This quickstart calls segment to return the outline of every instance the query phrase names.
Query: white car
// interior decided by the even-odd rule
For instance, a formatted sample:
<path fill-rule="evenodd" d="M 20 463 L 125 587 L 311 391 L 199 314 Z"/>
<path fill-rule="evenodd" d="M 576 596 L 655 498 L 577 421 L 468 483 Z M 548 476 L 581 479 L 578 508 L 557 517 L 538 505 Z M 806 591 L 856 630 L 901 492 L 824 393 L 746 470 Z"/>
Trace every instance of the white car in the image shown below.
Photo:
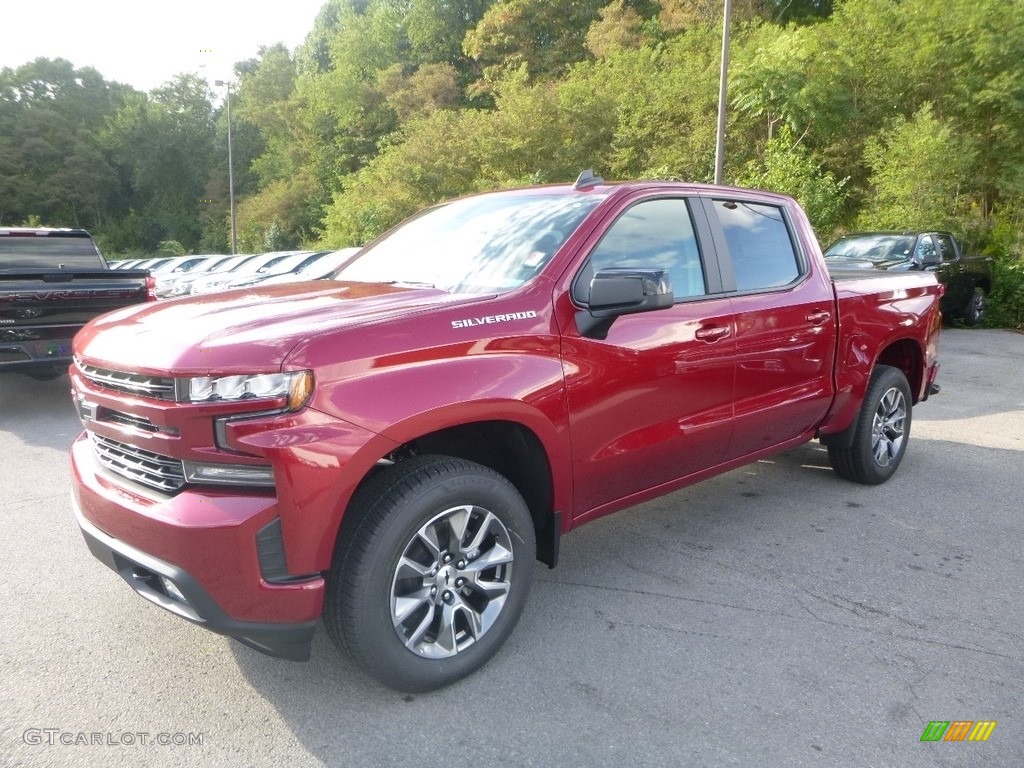
<path fill-rule="evenodd" d="M 270 277 L 262 281 L 260 285 L 272 285 L 323 279 L 329 276 L 362 249 L 358 247 L 351 247 L 321 254 L 295 271 Z"/>
<path fill-rule="evenodd" d="M 217 272 L 196 280 L 191 285 L 190 294 L 197 295 L 224 290 L 231 281 L 239 277 L 253 275 L 262 267 L 274 264 L 295 253 L 293 250 L 285 252 L 270 252 L 247 257 L 240 261 Z"/>
<path fill-rule="evenodd" d="M 157 277 L 156 296 L 162 298 L 188 294 L 192 282 L 201 276 L 220 270 L 231 260 L 238 257 L 227 255 L 219 255 L 209 257 L 185 274 L 175 274 Z"/>
<path fill-rule="evenodd" d="M 231 280 L 222 286 L 224 290 L 235 288 L 252 286 L 261 283 L 269 278 L 294 272 L 327 252 L 300 251 L 280 259 L 268 262 L 262 266 L 253 274 L 241 275 Z"/>

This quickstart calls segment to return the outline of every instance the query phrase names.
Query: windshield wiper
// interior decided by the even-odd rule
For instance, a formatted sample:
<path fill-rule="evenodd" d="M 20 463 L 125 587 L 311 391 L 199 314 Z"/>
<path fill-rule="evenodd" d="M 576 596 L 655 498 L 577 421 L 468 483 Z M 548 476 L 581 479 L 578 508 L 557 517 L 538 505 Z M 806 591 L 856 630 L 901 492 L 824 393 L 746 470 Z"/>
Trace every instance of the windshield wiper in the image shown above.
<path fill-rule="evenodd" d="M 422 288 L 436 288 L 435 284 L 424 282 L 400 280 L 387 280 L 385 281 L 374 281 L 387 285 L 395 285 Z"/>

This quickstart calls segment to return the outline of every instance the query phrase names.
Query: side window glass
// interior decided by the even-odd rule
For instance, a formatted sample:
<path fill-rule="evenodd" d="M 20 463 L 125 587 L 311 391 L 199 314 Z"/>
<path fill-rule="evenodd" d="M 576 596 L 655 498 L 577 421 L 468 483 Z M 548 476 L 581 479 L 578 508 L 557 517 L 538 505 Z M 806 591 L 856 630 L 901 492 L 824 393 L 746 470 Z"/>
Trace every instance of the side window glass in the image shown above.
<path fill-rule="evenodd" d="M 744 202 L 715 200 L 713 206 L 723 230 L 732 261 L 738 291 L 760 290 L 785 286 L 797 279 L 800 274 L 799 262 L 781 209 L 774 206 Z"/>
<path fill-rule="evenodd" d="M 938 240 L 941 260 L 945 262 L 955 261 L 956 257 L 956 251 L 949 235 L 945 234 L 941 234 L 936 236 Z"/>
<path fill-rule="evenodd" d="M 923 265 L 933 265 L 939 263 L 939 256 L 934 241 L 930 235 L 924 235 L 919 240 L 916 253 L 916 258 L 919 263 Z"/>
<path fill-rule="evenodd" d="M 590 255 L 590 261 L 583 277 L 591 276 L 601 269 L 611 267 L 661 268 L 668 271 L 675 299 L 706 295 L 707 290 L 700 254 L 687 202 L 679 197 L 646 201 L 636 204 L 627 210 L 614 222 Z M 577 285 L 576 294 L 585 301 L 589 298 L 589 279 Z"/>

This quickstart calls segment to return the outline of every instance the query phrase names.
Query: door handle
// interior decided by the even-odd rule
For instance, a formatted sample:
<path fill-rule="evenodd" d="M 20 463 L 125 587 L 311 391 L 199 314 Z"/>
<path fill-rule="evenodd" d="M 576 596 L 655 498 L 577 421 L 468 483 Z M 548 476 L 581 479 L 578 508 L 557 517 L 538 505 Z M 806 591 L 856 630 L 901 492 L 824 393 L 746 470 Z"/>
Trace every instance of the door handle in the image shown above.
<path fill-rule="evenodd" d="M 731 332 L 729 326 L 709 326 L 698 329 L 695 333 L 695 337 L 699 340 L 712 343 L 728 336 Z"/>
<path fill-rule="evenodd" d="M 809 322 L 815 325 L 821 325 L 827 322 L 831 317 L 831 313 L 823 310 L 816 310 L 808 314 L 805 319 Z"/>

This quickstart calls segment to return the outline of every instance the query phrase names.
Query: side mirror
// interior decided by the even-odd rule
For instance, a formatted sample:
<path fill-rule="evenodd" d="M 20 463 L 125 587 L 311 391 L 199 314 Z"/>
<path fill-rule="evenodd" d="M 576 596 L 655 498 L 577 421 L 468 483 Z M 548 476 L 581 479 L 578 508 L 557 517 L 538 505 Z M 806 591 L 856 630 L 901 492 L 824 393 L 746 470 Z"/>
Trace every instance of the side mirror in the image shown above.
<path fill-rule="evenodd" d="M 933 267 L 937 267 L 941 262 L 938 252 L 933 249 L 928 255 L 922 254 L 922 248 L 918 247 L 913 254 L 912 263 L 922 269 L 927 269 Z"/>
<path fill-rule="evenodd" d="M 667 270 L 659 269 L 605 268 L 597 272 L 591 280 L 588 308 L 577 312 L 576 317 L 577 326 L 582 336 L 600 339 L 606 338 L 609 328 L 618 316 L 665 309 L 674 305 L 674 296 Z"/>

